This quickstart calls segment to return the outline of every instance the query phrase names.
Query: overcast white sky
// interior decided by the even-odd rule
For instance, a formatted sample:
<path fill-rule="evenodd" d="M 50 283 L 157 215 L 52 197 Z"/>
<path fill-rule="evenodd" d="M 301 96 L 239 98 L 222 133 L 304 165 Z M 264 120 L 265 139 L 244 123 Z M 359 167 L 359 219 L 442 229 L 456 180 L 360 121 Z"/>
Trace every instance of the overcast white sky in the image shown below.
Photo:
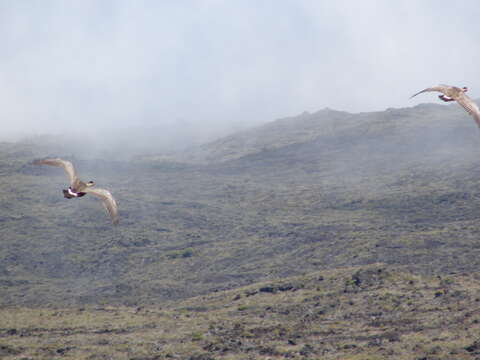
<path fill-rule="evenodd" d="M 354 112 L 381 110 L 391 107 L 403 107 L 438 99 L 429 93 L 409 101 L 410 95 L 437 82 L 469 87 L 471 97 L 480 98 L 480 6 L 477 0 L 359 1 L 279 0 L 0 0 L 0 117 L 3 135 L 13 133 L 46 132 L 68 128 L 81 133 L 83 126 L 94 125 L 125 128 L 177 122 L 190 123 L 209 128 L 261 123 L 307 111 L 315 111 L 326 107 Z"/>

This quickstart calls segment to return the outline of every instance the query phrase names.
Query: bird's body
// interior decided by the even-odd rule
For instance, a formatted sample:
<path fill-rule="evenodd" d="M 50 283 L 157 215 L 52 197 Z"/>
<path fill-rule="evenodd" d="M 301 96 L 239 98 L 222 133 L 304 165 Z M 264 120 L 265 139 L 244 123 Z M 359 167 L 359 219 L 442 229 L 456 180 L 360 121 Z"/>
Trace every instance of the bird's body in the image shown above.
<path fill-rule="evenodd" d="M 439 92 L 443 94 L 438 96 L 442 100 L 446 102 L 455 101 L 461 105 L 474 119 L 480 128 L 480 111 L 476 103 L 469 97 L 464 93 L 469 89 L 466 87 L 460 88 L 458 87 L 441 84 L 423 90 L 411 96 L 411 98 L 419 94 L 426 92 Z"/>
<path fill-rule="evenodd" d="M 66 191 L 64 188 L 63 193 L 65 198 L 70 199 L 76 197 L 81 197 L 87 194 L 84 192 L 76 192 L 72 191 L 71 187 L 69 187 Z"/>
<path fill-rule="evenodd" d="M 58 158 L 51 158 L 49 159 L 34 160 L 33 164 L 38 165 L 48 165 L 63 168 L 68 176 L 70 185 L 68 189 L 63 189 L 63 194 L 65 198 L 69 199 L 77 197 L 81 197 L 89 193 L 98 197 L 102 200 L 102 203 L 109 214 L 114 224 L 118 224 L 118 214 L 117 205 L 114 198 L 108 190 L 97 188 L 92 188 L 95 184 L 92 180 L 86 183 L 80 180 L 76 175 L 75 170 L 71 162 Z"/>

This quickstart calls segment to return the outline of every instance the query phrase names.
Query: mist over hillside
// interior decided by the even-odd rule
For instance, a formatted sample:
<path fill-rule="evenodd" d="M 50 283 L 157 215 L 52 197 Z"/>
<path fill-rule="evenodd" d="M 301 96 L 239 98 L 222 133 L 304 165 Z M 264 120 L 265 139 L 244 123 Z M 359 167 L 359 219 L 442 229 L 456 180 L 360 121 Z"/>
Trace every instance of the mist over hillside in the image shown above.
<path fill-rule="evenodd" d="M 279 120 L 176 153 L 135 157 L 84 157 L 66 144 L 36 141 L 1 144 L 0 168 L 2 193 L 0 200 L 0 224 L 2 235 L 0 250 L 0 287 L 2 304 L 39 305 L 53 303 L 72 305 L 104 302 L 128 304 L 144 304 L 161 302 L 319 270 L 379 263 L 402 266 L 425 273 L 438 274 L 460 271 L 478 271 L 480 264 L 478 241 L 480 201 L 480 170 L 477 163 L 480 146 L 476 124 L 457 106 L 424 104 L 409 108 L 355 114 L 326 109 Z M 98 200 L 88 196 L 81 199 L 65 200 L 60 192 L 66 185 L 66 178 L 61 169 L 30 165 L 34 158 L 54 155 L 73 160 L 80 176 L 110 190 L 116 198 L 120 209 L 120 225 L 112 227 Z"/>
<path fill-rule="evenodd" d="M 200 126 L 194 123 L 178 119 L 171 122 L 160 122 L 148 126 L 140 124 L 127 127 L 98 127 L 79 130 L 73 128 L 69 131 L 46 133 L 27 136 L 10 137 L 6 136 L 3 142 L 13 142 L 18 146 L 22 144 L 33 147 L 43 154 L 71 154 L 84 159 L 109 158 L 119 160 L 129 160 L 141 156 L 163 153 L 169 156 L 174 153 L 210 142 L 225 135 L 230 134 L 248 127 L 248 122 L 242 125 L 208 126 Z"/>
<path fill-rule="evenodd" d="M 472 122 L 458 105 L 421 104 L 411 108 L 389 109 L 385 111 L 360 113 L 355 114 L 327 108 L 313 113 L 305 112 L 299 115 L 281 119 L 253 128 L 227 136 L 206 144 L 188 149 L 175 155 L 177 161 L 209 163 L 224 162 L 267 151 L 274 151 L 289 145 L 327 142 L 339 147 L 339 135 L 363 145 L 363 154 L 366 150 L 365 145 L 369 147 L 369 155 L 373 155 L 385 145 L 379 143 L 392 141 L 390 153 L 405 153 L 407 147 L 411 153 L 418 150 L 434 154 L 445 153 L 453 146 L 458 147 L 458 142 L 476 143 L 477 139 L 472 132 Z M 417 144 L 412 149 L 411 144 Z"/>

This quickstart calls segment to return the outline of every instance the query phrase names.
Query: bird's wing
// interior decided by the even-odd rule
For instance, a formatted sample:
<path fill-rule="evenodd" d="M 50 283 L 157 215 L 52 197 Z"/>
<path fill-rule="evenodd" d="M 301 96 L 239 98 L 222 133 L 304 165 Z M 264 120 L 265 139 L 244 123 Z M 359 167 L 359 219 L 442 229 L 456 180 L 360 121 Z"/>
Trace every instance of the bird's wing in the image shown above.
<path fill-rule="evenodd" d="M 475 120 L 478 126 L 480 127 L 480 112 L 479 108 L 475 102 L 464 93 L 462 93 L 456 100 Z"/>
<path fill-rule="evenodd" d="M 117 224 L 119 220 L 118 217 L 118 212 L 117 205 L 115 200 L 109 191 L 104 189 L 98 188 L 87 188 L 82 191 L 89 193 L 98 197 L 102 200 L 103 205 L 109 214 L 112 220 L 113 224 Z"/>
<path fill-rule="evenodd" d="M 431 92 L 435 91 L 443 93 L 446 90 L 451 86 L 447 85 L 441 84 L 439 85 L 433 86 L 425 89 L 415 94 L 410 97 L 411 98 L 415 97 L 415 96 L 425 92 Z"/>
<path fill-rule="evenodd" d="M 72 185 L 76 182 L 77 178 L 74 167 L 73 166 L 71 162 L 58 158 L 54 158 L 50 159 L 45 159 L 35 160 L 32 164 L 39 165 L 47 165 L 59 167 L 62 167 L 65 171 L 69 179 L 70 185 Z"/>

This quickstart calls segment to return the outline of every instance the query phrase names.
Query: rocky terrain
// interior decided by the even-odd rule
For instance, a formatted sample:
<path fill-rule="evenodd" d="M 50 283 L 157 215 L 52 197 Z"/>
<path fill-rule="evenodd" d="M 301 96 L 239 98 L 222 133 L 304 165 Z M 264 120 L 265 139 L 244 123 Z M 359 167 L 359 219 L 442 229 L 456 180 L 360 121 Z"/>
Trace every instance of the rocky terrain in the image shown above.
<path fill-rule="evenodd" d="M 0 310 L 2 321 L 0 329 L 0 356 L 5 359 L 177 359 L 203 360 L 212 359 L 408 359 L 476 359 L 480 354 L 478 335 L 480 328 L 480 273 L 438 276 L 421 276 L 397 267 L 388 267 L 383 264 L 373 264 L 369 266 L 309 273 L 308 275 L 261 283 L 228 291 L 221 291 L 175 303 L 169 303 L 161 306 L 119 307 L 106 304 L 93 306 L 60 308 L 53 306 L 42 308 L 13 307 Z"/>
<path fill-rule="evenodd" d="M 480 206 L 479 132 L 472 120 L 458 106 L 421 105 L 410 108 L 355 114 L 329 110 L 282 119 L 183 152 L 137 157 L 131 160 L 76 155 L 75 149 L 42 140 L 0 144 L 0 313 L 0 357 L 29 359 L 64 357 L 92 359 L 239 358 L 414 359 L 468 359 L 478 357 L 478 274 L 480 270 L 479 222 Z M 33 158 L 59 156 L 73 160 L 81 177 L 111 190 L 120 206 L 120 225 L 112 227 L 98 200 L 88 196 L 67 201 L 61 194 L 67 180 L 61 169 L 31 165 Z"/>

